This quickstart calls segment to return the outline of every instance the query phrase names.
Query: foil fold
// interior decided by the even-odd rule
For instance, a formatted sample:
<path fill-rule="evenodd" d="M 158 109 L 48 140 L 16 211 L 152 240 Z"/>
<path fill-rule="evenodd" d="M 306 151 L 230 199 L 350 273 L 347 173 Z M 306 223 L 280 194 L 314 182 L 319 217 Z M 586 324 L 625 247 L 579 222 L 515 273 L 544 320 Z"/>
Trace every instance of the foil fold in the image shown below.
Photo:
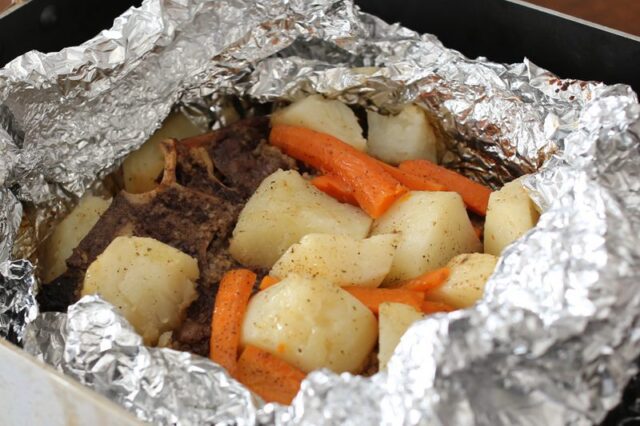
<path fill-rule="evenodd" d="M 589 424 L 599 422 L 618 401 L 625 384 L 636 372 L 640 299 L 634 286 L 640 276 L 640 252 L 634 240 L 640 225 L 640 105 L 629 87 L 561 79 L 527 61 L 509 65 L 492 63 L 482 58 L 470 59 L 443 46 L 434 36 L 420 34 L 362 13 L 350 1 L 150 0 L 118 17 L 112 28 L 84 44 L 53 54 L 29 53 L 11 62 L 0 73 L 0 198 L 0 263 L 0 286 L 0 334 L 10 326 L 24 337 L 27 351 L 127 408 L 142 419 L 163 424 L 448 424 Z M 165 349 L 148 348 L 111 306 L 96 297 L 86 297 L 70 307 L 68 314 L 44 313 L 37 317 L 28 295 L 36 282 L 28 262 L 11 259 L 10 253 L 31 253 L 47 232 L 31 230 L 29 239 L 17 237 L 23 206 L 36 213 L 28 228 L 46 228 L 94 183 L 116 168 L 124 156 L 142 144 L 175 105 L 214 126 L 225 124 L 221 109 L 230 96 L 250 106 L 291 101 L 313 92 L 384 113 L 397 111 L 400 105 L 414 101 L 430 115 L 447 147 L 444 164 L 493 187 L 530 172 L 524 183 L 542 212 L 539 224 L 505 251 L 486 287 L 485 298 L 472 309 L 431 316 L 413 326 L 403 338 L 386 371 L 369 378 L 320 371 L 309 374 L 291 407 L 262 403 L 209 360 Z M 14 287 L 27 297 L 4 296 Z M 24 240 L 30 247 L 15 248 Z"/>
<path fill-rule="evenodd" d="M 30 324 L 23 348 L 28 352 L 118 403 L 136 415 L 139 419 L 157 424 L 193 425 L 200 424 L 229 424 L 248 425 L 255 424 L 255 406 L 259 403 L 249 391 L 229 376 L 223 368 L 203 358 L 170 349 L 148 348 L 142 344 L 142 339 L 118 313 L 116 309 L 96 296 L 86 296 L 69 308 L 68 314 L 44 313 Z M 157 400 L 163 400 L 159 406 Z"/>
<path fill-rule="evenodd" d="M 28 324 L 38 316 L 38 306 L 36 300 L 37 282 L 35 278 L 33 268 L 28 260 L 16 260 L 0 262 L 0 338 L 4 338 L 16 344 L 21 344 Z"/>

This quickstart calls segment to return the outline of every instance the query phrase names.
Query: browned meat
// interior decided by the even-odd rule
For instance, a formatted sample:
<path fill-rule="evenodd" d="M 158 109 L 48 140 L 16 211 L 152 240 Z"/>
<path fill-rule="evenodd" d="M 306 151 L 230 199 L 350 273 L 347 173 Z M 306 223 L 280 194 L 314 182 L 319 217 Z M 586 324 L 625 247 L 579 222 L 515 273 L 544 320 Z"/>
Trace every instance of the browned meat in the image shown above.
<path fill-rule="evenodd" d="M 222 129 L 182 141 L 177 146 L 178 152 L 176 178 L 179 184 L 208 193 L 213 192 L 217 194 L 223 193 L 228 199 L 235 195 L 243 199 L 248 198 L 264 178 L 278 169 L 289 169 L 296 168 L 295 160 L 282 154 L 279 150 L 267 144 L 269 126 L 268 117 L 255 117 L 231 125 Z"/>
<path fill-rule="evenodd" d="M 208 355 L 211 316 L 218 282 L 227 270 L 240 266 L 228 253 L 228 242 L 239 213 L 247 200 L 264 178 L 280 168 L 286 169 L 295 168 L 295 162 L 266 143 L 268 132 L 268 119 L 263 117 L 244 120 L 220 130 L 178 142 L 165 141 L 165 171 L 158 189 L 142 194 L 130 194 L 123 191 L 115 197 L 109 208 L 67 261 L 70 270 L 61 278 L 43 288 L 40 299 L 42 309 L 63 310 L 78 297 L 80 284 L 87 268 L 116 236 L 131 235 L 154 238 L 197 258 L 201 273 L 198 288 L 199 296 L 189 309 L 183 325 L 174 332 L 173 345 L 176 349 L 186 350 L 202 355 Z"/>

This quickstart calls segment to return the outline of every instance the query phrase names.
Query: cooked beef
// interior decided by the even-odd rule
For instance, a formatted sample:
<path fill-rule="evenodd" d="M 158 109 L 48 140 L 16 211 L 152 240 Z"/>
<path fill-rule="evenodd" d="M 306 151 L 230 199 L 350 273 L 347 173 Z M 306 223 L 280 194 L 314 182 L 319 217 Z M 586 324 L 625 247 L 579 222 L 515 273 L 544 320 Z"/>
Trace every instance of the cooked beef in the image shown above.
<path fill-rule="evenodd" d="M 228 253 L 228 241 L 238 216 L 244 204 L 264 178 L 278 169 L 295 169 L 295 161 L 267 144 L 268 120 L 265 116 L 244 120 L 220 130 L 180 141 L 165 141 L 165 170 L 159 188 L 144 194 L 130 194 L 123 191 L 115 197 L 111 205 L 91 231 L 81 242 L 67 261 L 69 271 L 59 279 L 43 288 L 40 298 L 42 310 L 63 310 L 77 299 L 86 269 L 118 235 L 130 235 L 154 238 L 197 258 L 200 270 L 197 300 L 188 308 L 187 316 L 181 327 L 173 333 L 173 347 L 202 355 L 208 355 L 211 314 L 219 281 L 225 272 L 240 265 Z"/>
<path fill-rule="evenodd" d="M 289 169 L 296 168 L 296 162 L 267 143 L 269 124 L 267 117 L 254 117 L 231 125 L 222 129 L 182 141 L 177 145 L 177 157 L 176 178 L 179 184 L 208 193 L 224 194 L 228 198 L 235 196 L 246 200 L 255 190 L 264 178 L 278 169 Z"/>

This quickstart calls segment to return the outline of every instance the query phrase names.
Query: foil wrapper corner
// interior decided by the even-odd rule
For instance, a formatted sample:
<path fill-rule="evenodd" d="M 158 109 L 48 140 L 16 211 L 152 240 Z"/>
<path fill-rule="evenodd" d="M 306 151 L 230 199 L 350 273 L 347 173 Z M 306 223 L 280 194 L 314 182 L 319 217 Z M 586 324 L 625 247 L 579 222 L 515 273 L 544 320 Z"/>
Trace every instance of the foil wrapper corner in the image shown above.
<path fill-rule="evenodd" d="M 38 308 L 35 297 L 37 289 L 37 283 L 32 266 L 28 260 L 0 261 L 0 336 L 16 344 L 21 344 L 24 337 L 26 326 L 38 316 Z"/>
<path fill-rule="evenodd" d="M 227 424 L 250 425 L 255 423 L 257 402 L 250 392 L 229 376 L 224 369 L 203 358 L 170 349 L 148 348 L 142 344 L 142 339 L 118 313 L 116 309 L 96 296 L 85 296 L 68 310 L 67 314 L 44 313 L 29 325 L 24 346 L 27 351 L 82 383 L 109 397 L 137 415 L 140 419 L 158 424 Z M 163 400 L 159 406 L 157 400 Z"/>
<path fill-rule="evenodd" d="M 117 18 L 112 29 L 79 46 L 52 54 L 28 53 L 0 69 L 0 335 L 24 337 L 24 349 L 135 413 L 141 419 L 163 424 L 430 424 L 553 425 L 598 423 L 618 403 L 624 385 L 637 372 L 634 361 L 640 354 L 638 342 L 640 253 L 635 238 L 640 228 L 640 105 L 629 87 L 560 79 L 529 61 L 508 65 L 468 58 L 443 46 L 435 37 L 416 33 L 362 13 L 350 1 L 148 0 Z M 388 370 L 368 378 L 319 370 L 309 375 L 291 406 L 264 404 L 207 359 L 166 349 L 147 348 L 113 307 L 96 297 L 84 297 L 65 314 L 37 312 L 33 296 L 35 281 L 29 262 L 11 258 L 11 253 L 30 253 L 46 234 L 45 228 L 95 182 L 117 167 L 125 155 L 141 145 L 173 107 L 179 105 L 213 127 L 225 124 L 220 113 L 225 99 L 236 96 L 248 105 L 291 101 L 313 92 L 387 114 L 412 101 L 429 113 L 447 147 L 446 165 L 495 187 L 526 173 L 525 185 L 543 213 L 537 226 L 505 251 L 485 289 L 485 298 L 471 309 L 431 316 L 411 327 L 389 363 Z M 29 238 L 19 238 L 23 207 L 34 213 Z"/>

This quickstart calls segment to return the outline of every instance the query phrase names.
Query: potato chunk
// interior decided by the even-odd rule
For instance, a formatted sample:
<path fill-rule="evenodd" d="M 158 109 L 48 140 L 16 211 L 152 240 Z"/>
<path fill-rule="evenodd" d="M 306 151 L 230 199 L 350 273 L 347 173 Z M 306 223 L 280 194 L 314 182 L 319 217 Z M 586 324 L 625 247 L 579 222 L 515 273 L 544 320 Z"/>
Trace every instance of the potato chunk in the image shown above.
<path fill-rule="evenodd" d="M 339 235 L 346 235 L 359 239 L 366 237 L 372 220 L 358 208 L 341 203 L 318 190 L 300 176 L 299 172 L 279 170 L 266 178 L 246 204 L 239 217 L 230 244 L 230 252 L 235 259 L 246 265 L 271 268 L 290 246 L 309 233 L 327 233 Z"/>
<path fill-rule="evenodd" d="M 337 285 L 354 285 L 370 287 L 378 287 L 390 270 L 395 252 L 395 243 L 397 236 L 391 234 L 374 236 L 367 239 L 357 240 L 345 235 L 310 234 L 303 237 L 300 243 L 293 244 L 272 268 L 270 275 L 281 278 L 293 273 L 312 278 L 316 277 L 326 279 Z"/>
<path fill-rule="evenodd" d="M 361 151 L 366 150 L 366 140 L 362 135 L 362 130 L 355 115 L 351 109 L 339 101 L 326 99 L 319 95 L 313 95 L 292 104 L 274 113 L 271 119 L 272 125 L 286 125 L 302 127 L 333 136 Z"/>
<path fill-rule="evenodd" d="M 42 272 L 40 277 L 44 283 L 48 283 L 57 278 L 67 270 L 66 261 L 71 255 L 73 250 L 89 232 L 97 222 L 102 214 L 106 211 L 112 200 L 106 200 L 102 198 L 90 195 L 86 195 L 80 199 L 79 203 L 55 228 L 53 232 L 47 239 L 40 250 L 40 254 L 39 259 Z"/>
<path fill-rule="evenodd" d="M 451 192 L 436 192 L 414 191 L 399 200 L 381 217 L 374 222 L 372 235 L 392 233 L 399 233 L 400 237 L 391 270 L 384 283 L 411 278 L 445 265 L 453 257 L 459 254 L 480 251 L 482 246 L 472 227 L 463 202 L 459 194 Z"/>
<path fill-rule="evenodd" d="M 146 345 L 155 345 L 160 335 L 175 328 L 182 322 L 186 309 L 196 297 L 196 281 L 199 277 L 198 263 L 195 259 L 178 250 L 151 238 L 131 237 L 117 237 L 89 267 L 86 273 L 81 295 L 99 294 L 118 309 L 142 337 Z"/>
<path fill-rule="evenodd" d="M 399 303 L 387 303 L 380 304 L 379 311 L 379 351 L 378 355 L 379 363 L 379 370 L 385 370 L 386 366 L 401 338 L 413 323 L 423 318 L 423 314 L 411 306 Z"/>
<path fill-rule="evenodd" d="M 368 153 L 390 164 L 397 164 L 405 160 L 424 159 L 437 163 L 437 139 L 432 127 L 423 111 L 415 105 L 409 105 L 402 110 L 400 114 L 393 116 L 385 116 L 372 111 L 367 111 L 368 127 Z"/>
<path fill-rule="evenodd" d="M 325 280 L 317 279 L 310 279 L 295 275 L 291 275 L 279 283 L 257 294 L 250 300 L 243 324 L 241 341 L 243 345 L 253 345 L 263 349 L 283 359 L 306 372 L 322 368 L 328 368 L 335 372 L 358 372 L 362 368 L 377 340 L 377 324 L 374 316 L 369 309 L 347 292 Z"/>
<path fill-rule="evenodd" d="M 153 189 L 157 186 L 157 179 L 163 170 L 164 164 L 164 157 L 160 147 L 161 142 L 166 139 L 171 138 L 181 139 L 203 133 L 181 113 L 171 113 L 167 118 L 159 129 L 137 150 L 128 155 L 123 163 L 122 167 L 125 190 L 131 193 L 141 193 L 149 191 Z"/>
<path fill-rule="evenodd" d="M 485 284 L 489 277 L 494 271 L 497 261 L 496 257 L 490 254 L 475 253 L 471 254 L 461 254 L 452 259 L 447 266 L 451 269 L 451 274 L 445 283 L 437 289 L 427 293 L 427 299 L 433 301 L 442 302 L 456 308 L 465 308 L 471 306 L 482 297 Z"/>
<path fill-rule="evenodd" d="M 535 226 L 539 217 L 539 213 L 521 183 L 520 179 L 508 183 L 501 189 L 492 193 L 489 200 L 484 230 L 484 252 L 499 256 L 504 248 L 520 237 L 527 231 Z"/>

